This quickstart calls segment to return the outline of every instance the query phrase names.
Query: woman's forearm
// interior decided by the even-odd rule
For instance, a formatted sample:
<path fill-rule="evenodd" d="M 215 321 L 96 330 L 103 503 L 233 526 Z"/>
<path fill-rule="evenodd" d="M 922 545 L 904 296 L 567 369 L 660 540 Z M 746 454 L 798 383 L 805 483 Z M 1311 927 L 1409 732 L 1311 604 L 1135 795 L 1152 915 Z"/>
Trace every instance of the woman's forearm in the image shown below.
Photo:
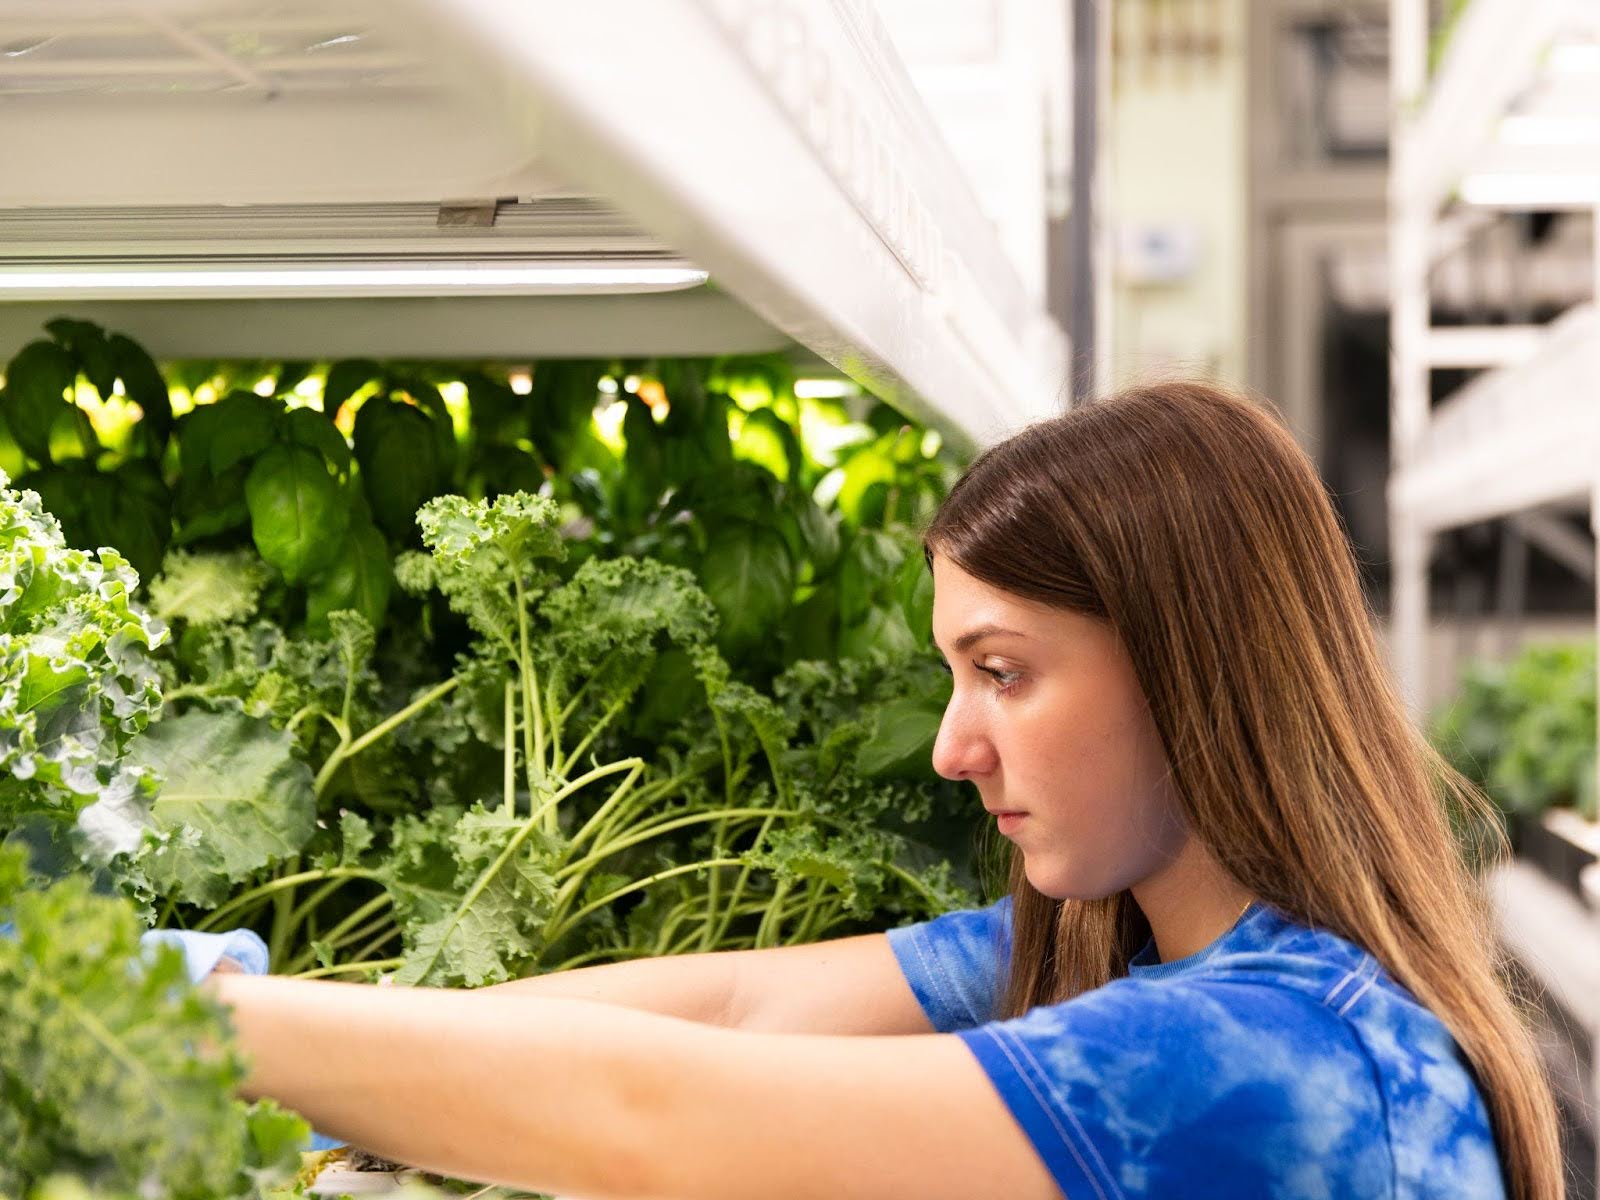
<path fill-rule="evenodd" d="M 362 985 L 230 974 L 207 983 L 231 1009 L 240 1045 L 250 1063 L 245 1095 L 270 1097 L 306 1116 L 316 1128 L 384 1156 L 452 1176 L 581 1196 L 588 1200 L 631 1200 L 651 1193 L 651 1143 L 662 1102 L 648 1051 L 662 1036 L 665 1018 L 572 999 Z M 698 1027 L 674 1020 L 686 1033 Z"/>
<path fill-rule="evenodd" d="M 737 1023 L 737 966 L 741 950 L 645 958 L 572 969 L 520 979 L 486 988 L 483 992 L 544 998 L 561 997 L 611 1004 L 707 1024 L 734 1027 Z"/>

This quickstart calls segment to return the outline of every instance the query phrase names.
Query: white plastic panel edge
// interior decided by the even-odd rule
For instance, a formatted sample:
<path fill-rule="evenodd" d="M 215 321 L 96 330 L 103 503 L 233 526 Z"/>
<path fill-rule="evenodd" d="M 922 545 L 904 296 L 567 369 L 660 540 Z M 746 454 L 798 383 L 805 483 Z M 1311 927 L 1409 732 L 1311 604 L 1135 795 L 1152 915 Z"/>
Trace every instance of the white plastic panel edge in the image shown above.
<path fill-rule="evenodd" d="M 506 5 L 493 0 L 407 0 L 438 46 L 454 48 L 458 68 L 502 122 L 523 125 L 553 166 L 694 262 L 773 325 L 909 411 L 965 442 L 983 445 L 1062 407 L 1065 343 L 1047 315 L 1016 302 L 1023 292 L 992 229 L 962 217 L 973 205 L 922 190 L 926 179 L 961 188 L 958 171 L 924 140 L 926 118 L 893 55 L 877 54 L 870 27 L 852 21 L 855 3 L 591 0 L 579 5 L 552 0 Z"/>
<path fill-rule="evenodd" d="M 1390 501 L 1430 530 L 1491 518 L 1535 505 L 1589 495 L 1600 469 L 1600 407 L 1595 388 L 1600 375 L 1600 310 L 1586 303 L 1553 322 L 1538 353 L 1517 365 L 1483 373 L 1438 407 L 1428 425 L 1414 462 L 1390 479 Z"/>

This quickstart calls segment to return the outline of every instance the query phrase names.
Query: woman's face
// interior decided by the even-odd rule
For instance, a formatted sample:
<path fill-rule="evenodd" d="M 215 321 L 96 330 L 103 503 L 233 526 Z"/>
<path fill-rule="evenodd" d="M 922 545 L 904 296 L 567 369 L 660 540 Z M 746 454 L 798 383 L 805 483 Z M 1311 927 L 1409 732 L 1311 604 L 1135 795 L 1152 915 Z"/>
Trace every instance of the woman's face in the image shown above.
<path fill-rule="evenodd" d="M 933 637 L 953 673 L 953 691 L 934 746 L 933 767 L 945 778 L 974 782 L 988 811 L 1027 814 L 1004 833 L 1023 851 L 1028 881 L 1041 893 L 1054 899 L 1097 899 L 1141 883 L 1175 860 L 1188 834 L 1170 784 L 1164 752 L 1130 660 L 1108 621 L 1039 604 L 996 589 L 968 575 L 944 556 L 934 555 Z"/>

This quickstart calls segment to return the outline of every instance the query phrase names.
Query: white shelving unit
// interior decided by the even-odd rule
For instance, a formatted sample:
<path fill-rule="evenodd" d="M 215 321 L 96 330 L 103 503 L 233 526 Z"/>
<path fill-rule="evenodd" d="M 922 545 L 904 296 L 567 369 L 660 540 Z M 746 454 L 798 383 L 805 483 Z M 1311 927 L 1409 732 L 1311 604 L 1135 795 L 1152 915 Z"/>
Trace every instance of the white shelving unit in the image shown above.
<path fill-rule="evenodd" d="M 1429 80 L 1427 0 L 1394 0 L 1391 11 L 1391 65 L 1396 117 L 1391 139 L 1391 474 L 1389 497 L 1394 558 L 1394 654 L 1397 675 L 1414 706 L 1423 694 L 1428 545 L 1432 533 L 1451 526 L 1546 505 L 1592 505 L 1600 473 L 1600 395 L 1596 389 L 1598 317 L 1591 305 L 1580 306 L 1549 326 L 1431 327 L 1428 282 L 1438 253 L 1450 248 L 1464 208 L 1600 210 L 1600 7 L 1584 0 L 1473 0 L 1463 14 Z M 1441 367 L 1491 368 L 1437 409 L 1430 412 L 1430 372 Z"/>
<path fill-rule="evenodd" d="M 1392 0 L 1391 65 L 1395 116 L 1391 141 L 1391 472 L 1388 494 L 1393 552 L 1393 649 L 1396 674 L 1415 711 L 1425 692 L 1429 541 L 1438 530 L 1500 516 L 1536 525 L 1535 508 L 1587 512 L 1592 527 L 1600 531 L 1600 299 L 1592 297 L 1545 326 L 1432 327 L 1430 281 L 1436 264 L 1484 214 L 1494 211 L 1592 211 L 1600 236 L 1600 6 L 1588 0 L 1471 0 L 1428 78 L 1428 0 Z M 1570 1101 L 1600 1113 L 1594 1064 L 1600 1061 L 1600 1031 L 1594 1004 L 1600 927 L 1582 902 L 1520 861 L 1490 880 L 1501 939 L 1584 1033 L 1577 1080 L 1557 1079 L 1562 1089 L 1588 1092 Z M 1484 370 L 1436 407 L 1431 404 L 1431 371 L 1459 366 Z M 1569 561 L 1593 563 L 1593 550 L 1559 527 Z M 1593 275 L 1600 298 L 1599 255 Z"/>
<path fill-rule="evenodd" d="M 970 447 L 1061 409 L 1067 358 L 1063 335 L 1020 278 L 865 0 L 217 0 L 0 0 L 0 353 L 9 353 L 62 308 L 124 328 L 160 354 L 471 356 L 744 352 L 801 347 Z M 326 268 L 439 269 L 541 268 L 545 282 L 485 286 L 326 281 L 288 296 L 280 283 L 219 278 L 215 272 Z M 157 270 L 200 272 L 184 288 L 133 290 L 128 281 Z M 549 283 L 552 268 L 621 270 L 624 282 Z"/>

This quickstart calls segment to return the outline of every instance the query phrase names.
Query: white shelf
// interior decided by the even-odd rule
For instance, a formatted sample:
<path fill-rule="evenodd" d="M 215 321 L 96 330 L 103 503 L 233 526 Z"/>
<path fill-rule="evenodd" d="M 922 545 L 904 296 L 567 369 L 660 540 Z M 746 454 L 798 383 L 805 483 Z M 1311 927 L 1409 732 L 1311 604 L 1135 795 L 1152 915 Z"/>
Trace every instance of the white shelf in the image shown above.
<path fill-rule="evenodd" d="M 1590 206 L 1600 201 L 1600 192 L 1592 188 L 1583 199 L 1574 184 L 1600 171 L 1600 148 L 1521 143 L 1506 118 L 1538 118 L 1548 131 L 1550 117 L 1595 112 L 1586 102 L 1593 93 L 1595 73 L 1554 70 L 1548 53 L 1554 41 L 1591 41 L 1600 34 L 1600 8 L 1587 0 L 1471 0 L 1453 32 L 1415 121 L 1402 126 L 1403 152 L 1397 156 L 1396 183 L 1400 194 L 1420 208 L 1436 211 L 1469 176 L 1517 176 L 1515 192 L 1525 198 L 1505 206 L 1522 208 Z M 1539 200 L 1531 197 L 1528 179 L 1541 178 L 1546 192 Z"/>
<path fill-rule="evenodd" d="M 1600 916 L 1531 864 L 1514 860 L 1496 869 L 1488 883 L 1498 933 L 1505 944 L 1591 1038 L 1600 1041 Z"/>
<path fill-rule="evenodd" d="M 729 351 L 774 345 L 803 346 L 965 444 L 984 444 L 1061 406 L 1066 356 L 1061 332 L 1029 296 L 922 105 L 866 0 L 584 0 L 173 0 L 155 5 L 116 0 L 0 0 L 7 57 L 1 58 L 0 236 L 32 226 L 34 240 L 0 237 L 7 263 L 120 257 L 158 263 L 182 256 L 396 254 L 418 259 L 644 254 L 709 270 L 712 286 L 666 296 L 612 298 L 631 328 L 607 331 L 607 306 L 576 297 L 565 322 L 577 346 L 614 345 L 661 320 L 654 352 L 709 353 L 725 313 Z M 205 302 L 235 354 L 346 354 L 366 300 L 267 301 L 231 293 Z M 529 298 L 419 301 L 387 344 L 461 343 L 461 354 L 548 352 L 514 340 Z M 118 322 L 165 354 L 193 344 L 182 301 L 73 304 L 102 320 L 120 304 L 142 314 Z M 503 200 L 494 228 L 437 228 L 429 219 L 446 200 Z M 0 304 L 0 339 L 9 345 L 26 312 Z M 547 316 L 566 302 L 540 297 Z"/>
<path fill-rule="evenodd" d="M 1581 500 L 1593 488 L 1600 462 L 1600 309 L 1585 303 L 1551 324 L 1536 352 L 1515 365 L 1483 373 L 1434 410 L 1412 462 L 1390 479 L 1390 501 L 1430 531 L 1477 521 L 1552 502 Z"/>

